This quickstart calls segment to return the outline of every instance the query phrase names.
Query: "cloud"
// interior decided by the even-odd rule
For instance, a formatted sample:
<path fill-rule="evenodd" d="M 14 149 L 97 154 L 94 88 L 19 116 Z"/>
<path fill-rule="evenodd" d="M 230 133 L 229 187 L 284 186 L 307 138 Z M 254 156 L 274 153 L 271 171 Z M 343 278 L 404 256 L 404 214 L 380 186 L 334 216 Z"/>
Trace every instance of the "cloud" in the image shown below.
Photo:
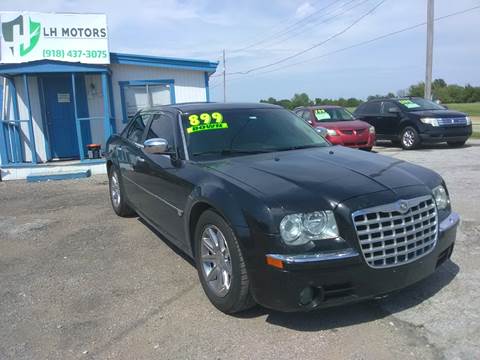
<path fill-rule="evenodd" d="M 311 14 L 315 11 L 315 8 L 309 3 L 311 2 L 306 2 L 302 4 L 296 9 L 295 16 L 297 18 L 302 18 Z"/>

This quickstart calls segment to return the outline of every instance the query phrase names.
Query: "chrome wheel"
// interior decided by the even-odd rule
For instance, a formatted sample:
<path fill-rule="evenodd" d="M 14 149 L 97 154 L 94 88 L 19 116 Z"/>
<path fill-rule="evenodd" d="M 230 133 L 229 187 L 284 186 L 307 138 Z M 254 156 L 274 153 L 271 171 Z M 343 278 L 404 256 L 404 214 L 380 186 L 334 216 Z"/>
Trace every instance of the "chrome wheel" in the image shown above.
<path fill-rule="evenodd" d="M 115 208 L 117 208 L 120 206 L 121 196 L 120 187 L 117 173 L 113 170 L 110 183 L 110 190 L 112 202 Z"/>
<path fill-rule="evenodd" d="M 414 131 L 410 129 L 406 129 L 403 134 L 402 140 L 405 146 L 407 147 L 411 147 L 414 145 L 415 141 L 415 135 Z"/>
<path fill-rule="evenodd" d="M 231 257 L 225 237 L 221 231 L 215 225 L 207 225 L 203 231 L 201 241 L 201 265 L 203 275 L 209 287 L 217 296 L 222 297 L 226 296 L 230 289 L 232 277 L 232 272 Z"/>

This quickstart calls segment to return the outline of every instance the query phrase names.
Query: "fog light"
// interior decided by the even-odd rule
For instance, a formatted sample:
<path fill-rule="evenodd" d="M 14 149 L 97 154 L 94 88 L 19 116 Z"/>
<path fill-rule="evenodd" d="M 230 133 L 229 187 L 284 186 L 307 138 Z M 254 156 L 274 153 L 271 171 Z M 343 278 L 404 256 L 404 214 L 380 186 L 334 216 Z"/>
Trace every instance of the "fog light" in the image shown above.
<path fill-rule="evenodd" d="M 305 287 L 300 293 L 300 300 L 299 300 L 301 305 L 307 305 L 313 301 L 314 291 L 312 287 Z"/>

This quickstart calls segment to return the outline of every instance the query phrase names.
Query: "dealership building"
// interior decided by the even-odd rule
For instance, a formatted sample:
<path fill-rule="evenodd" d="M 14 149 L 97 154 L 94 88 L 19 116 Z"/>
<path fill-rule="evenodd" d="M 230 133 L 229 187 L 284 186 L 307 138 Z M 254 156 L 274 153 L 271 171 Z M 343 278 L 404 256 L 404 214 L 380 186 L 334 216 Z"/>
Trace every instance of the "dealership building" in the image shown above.
<path fill-rule="evenodd" d="M 108 34 L 104 15 L 17 13 L 0 13 L 1 30 L 0 74 L 2 103 L 0 125 L 0 167 L 3 180 L 22 179 L 62 178 L 82 174 L 105 172 L 104 160 L 88 158 L 87 144 L 99 144 L 104 151 L 106 141 L 112 133 L 120 131 L 137 110 L 143 107 L 188 102 L 209 102 L 209 76 L 216 71 L 218 63 L 209 61 L 108 52 Z M 97 36 L 90 39 L 88 34 Z"/>

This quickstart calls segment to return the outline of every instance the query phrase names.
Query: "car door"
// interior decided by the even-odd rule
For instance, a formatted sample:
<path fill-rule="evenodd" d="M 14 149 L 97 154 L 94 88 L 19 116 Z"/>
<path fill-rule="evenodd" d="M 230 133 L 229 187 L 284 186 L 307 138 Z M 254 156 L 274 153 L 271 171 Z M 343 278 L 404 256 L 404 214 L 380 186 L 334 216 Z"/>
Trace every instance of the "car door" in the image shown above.
<path fill-rule="evenodd" d="M 149 154 L 142 149 L 141 164 L 135 169 L 138 185 L 147 196 L 141 207 L 142 215 L 146 217 L 162 232 L 177 243 L 180 247 L 184 247 L 185 238 L 183 219 L 183 212 L 189 195 L 194 186 L 182 176 L 187 170 L 177 162 L 173 161 L 171 155 L 159 154 Z M 182 139 L 179 135 L 180 130 L 178 119 L 173 113 L 163 112 L 154 113 L 147 129 L 145 140 L 156 138 L 164 138 L 169 144 L 168 151 L 177 154 L 174 156 L 181 156 Z"/>
<path fill-rule="evenodd" d="M 385 136 L 391 137 L 395 136 L 399 127 L 399 124 L 401 120 L 401 111 L 399 107 L 392 101 L 382 101 L 381 108 L 381 118 L 379 122 L 381 122 L 381 127 L 383 130 L 382 134 L 387 135 Z M 397 112 L 391 112 L 394 108 Z"/>
<path fill-rule="evenodd" d="M 380 110 L 381 110 L 381 103 L 378 101 L 373 101 L 366 104 L 364 109 L 363 114 L 359 119 L 368 123 L 374 126 L 377 134 L 383 134 Z"/>
<path fill-rule="evenodd" d="M 151 114 L 139 113 L 133 119 L 126 130 L 124 136 L 122 136 L 122 144 L 116 147 L 117 157 L 119 164 L 122 181 L 126 196 L 135 209 L 140 209 L 145 199 L 144 195 L 136 185 L 137 181 L 137 176 L 136 171 L 142 166 L 141 159 L 143 155 L 143 151 L 142 150 L 146 126 Z"/>

